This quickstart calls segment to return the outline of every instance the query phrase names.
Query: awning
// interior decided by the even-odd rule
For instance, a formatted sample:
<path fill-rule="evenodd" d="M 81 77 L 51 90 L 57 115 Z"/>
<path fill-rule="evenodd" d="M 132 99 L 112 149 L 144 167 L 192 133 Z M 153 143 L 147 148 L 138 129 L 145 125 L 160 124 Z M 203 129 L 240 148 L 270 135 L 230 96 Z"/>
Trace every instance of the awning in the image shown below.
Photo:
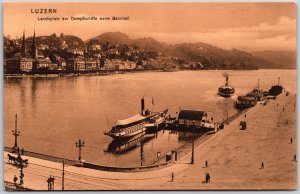
<path fill-rule="evenodd" d="M 139 121 L 145 119 L 145 117 L 139 114 L 136 115 L 131 117 L 123 120 L 118 120 L 116 124 L 117 125 L 125 125 Z"/>

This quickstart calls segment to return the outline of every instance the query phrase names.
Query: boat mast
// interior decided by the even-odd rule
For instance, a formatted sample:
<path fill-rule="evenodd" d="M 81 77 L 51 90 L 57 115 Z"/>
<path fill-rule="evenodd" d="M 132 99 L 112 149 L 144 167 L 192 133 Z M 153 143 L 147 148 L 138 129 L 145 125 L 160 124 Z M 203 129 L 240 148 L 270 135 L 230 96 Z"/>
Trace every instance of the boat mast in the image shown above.
<path fill-rule="evenodd" d="M 106 118 L 109 129 L 111 129 L 110 124 L 106 113 L 105 116 L 106 114 Z"/>

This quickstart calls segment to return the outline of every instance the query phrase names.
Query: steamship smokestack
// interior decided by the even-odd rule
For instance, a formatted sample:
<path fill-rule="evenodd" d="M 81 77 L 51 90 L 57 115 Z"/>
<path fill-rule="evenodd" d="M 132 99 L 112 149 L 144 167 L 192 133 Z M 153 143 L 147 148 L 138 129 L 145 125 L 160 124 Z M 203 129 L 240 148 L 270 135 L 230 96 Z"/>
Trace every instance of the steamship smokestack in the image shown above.
<path fill-rule="evenodd" d="M 142 98 L 141 101 L 141 115 L 144 115 L 145 105 L 144 98 Z"/>
<path fill-rule="evenodd" d="M 228 86 L 228 76 L 226 76 L 226 81 L 225 86 Z"/>

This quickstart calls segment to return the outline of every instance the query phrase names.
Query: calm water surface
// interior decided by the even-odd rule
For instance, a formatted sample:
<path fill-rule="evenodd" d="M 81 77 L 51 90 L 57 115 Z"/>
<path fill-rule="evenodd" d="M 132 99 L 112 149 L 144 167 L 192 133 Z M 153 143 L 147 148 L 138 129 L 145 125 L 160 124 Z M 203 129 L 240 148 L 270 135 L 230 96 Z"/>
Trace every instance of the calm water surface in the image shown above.
<path fill-rule="evenodd" d="M 226 71 L 183 71 L 181 72 L 151 72 L 102 76 L 59 77 L 49 78 L 4 78 L 4 136 L 5 146 L 13 146 L 13 137 L 10 132 L 14 127 L 14 115 L 18 112 L 18 126 L 21 132 L 19 140 L 20 146 L 27 150 L 72 159 L 77 158 L 77 150 L 74 143 L 80 138 L 86 142 L 83 151 L 83 158 L 87 161 L 105 165 L 122 166 L 133 166 L 139 164 L 139 148 L 135 149 L 125 154 L 119 155 L 110 154 L 105 152 L 112 139 L 102 133 L 108 130 L 108 126 L 113 124 L 119 119 L 124 119 L 140 112 L 140 98 L 145 97 L 147 109 L 157 111 L 169 108 L 171 115 L 175 116 L 179 108 L 205 110 L 217 121 L 221 121 L 226 115 L 226 106 L 230 115 L 235 113 L 234 105 L 237 95 L 227 100 L 217 95 L 217 88 L 225 83 L 222 74 Z M 230 76 L 230 82 L 235 86 L 236 94 L 244 94 L 252 89 L 260 78 L 261 89 L 268 90 L 273 84 L 277 84 L 277 77 L 281 77 L 280 84 L 293 93 L 296 91 L 296 70 L 259 70 L 257 71 L 227 71 Z M 177 134 L 161 133 L 157 137 L 146 143 L 144 147 L 145 155 L 145 162 L 151 163 L 155 158 L 157 152 L 165 153 L 186 143 Z M 150 103 L 154 97 L 154 106 Z M 106 114 L 108 119 L 107 123 Z"/>

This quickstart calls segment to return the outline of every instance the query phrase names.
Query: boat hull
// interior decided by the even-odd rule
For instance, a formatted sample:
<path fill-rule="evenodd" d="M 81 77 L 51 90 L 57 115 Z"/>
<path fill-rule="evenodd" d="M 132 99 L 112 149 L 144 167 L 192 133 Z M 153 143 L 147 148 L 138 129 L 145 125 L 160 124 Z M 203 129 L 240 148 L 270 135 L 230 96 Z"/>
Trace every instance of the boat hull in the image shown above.
<path fill-rule="evenodd" d="M 218 94 L 223 97 L 227 97 L 225 98 L 233 96 L 235 92 L 235 88 L 233 86 L 229 86 L 228 81 L 228 76 L 227 74 L 226 79 L 225 85 L 218 88 Z"/>
<path fill-rule="evenodd" d="M 218 94 L 223 97 L 227 97 L 226 98 L 230 97 L 234 95 L 234 91 L 233 93 L 224 93 L 219 91 Z"/>
<path fill-rule="evenodd" d="M 146 128 L 144 127 L 142 128 L 137 130 L 129 133 L 130 132 L 126 133 L 125 131 L 116 133 L 109 132 L 105 132 L 104 134 L 109 136 L 115 139 L 128 138 L 129 138 L 144 132 L 146 131 Z"/>

